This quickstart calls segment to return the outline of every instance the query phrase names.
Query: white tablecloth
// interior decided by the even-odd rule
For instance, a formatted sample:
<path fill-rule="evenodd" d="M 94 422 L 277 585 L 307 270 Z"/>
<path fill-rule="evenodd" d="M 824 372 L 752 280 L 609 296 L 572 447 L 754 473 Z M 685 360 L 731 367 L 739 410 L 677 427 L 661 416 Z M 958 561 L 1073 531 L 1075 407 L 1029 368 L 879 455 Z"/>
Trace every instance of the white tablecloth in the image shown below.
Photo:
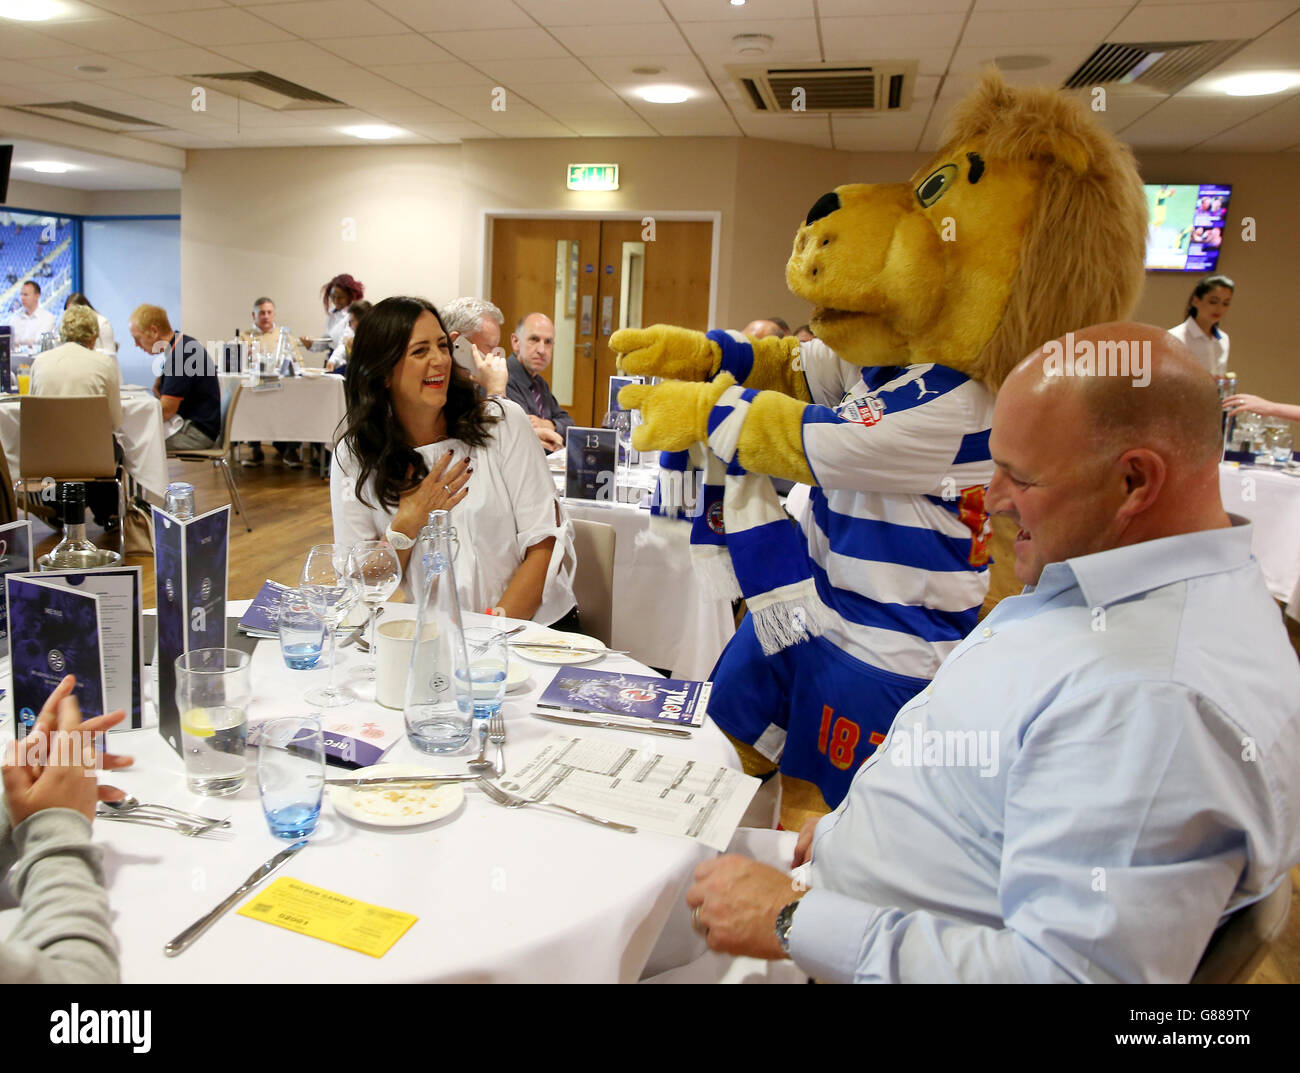
<path fill-rule="evenodd" d="M 333 443 L 346 409 L 342 376 L 322 375 L 311 377 L 287 378 L 278 382 L 279 387 L 259 388 L 246 385 L 240 396 L 231 431 L 231 442 Z M 235 374 L 221 374 L 223 394 L 229 392 L 242 378 Z"/>
<path fill-rule="evenodd" d="M 571 517 L 613 525 L 616 535 L 612 647 L 626 650 L 643 663 L 669 670 L 674 677 L 699 680 L 707 679 L 720 653 L 736 630 L 730 601 L 705 598 L 694 572 L 687 543 L 674 544 L 650 532 L 650 511 L 631 504 L 606 505 L 565 498 L 564 504 Z"/>
<path fill-rule="evenodd" d="M 1292 476 L 1267 468 L 1223 463 L 1220 468 L 1220 487 L 1224 510 L 1248 518 L 1253 524 L 1252 552 L 1259 563 L 1270 592 L 1279 600 L 1288 604 L 1288 614 L 1300 620 L 1300 476 Z"/>
<path fill-rule="evenodd" d="M 166 462 L 165 436 L 160 402 L 150 392 L 125 390 L 122 394 L 123 426 L 116 436 L 122 447 L 126 473 L 162 502 L 168 481 Z M 0 403 L 0 435 L 12 478 L 16 481 L 21 475 L 19 464 L 20 432 L 20 404 L 17 400 Z"/>
<path fill-rule="evenodd" d="M 362 826 L 340 817 L 327 803 L 312 842 L 277 874 L 419 917 L 418 922 L 380 959 L 228 913 L 178 958 L 164 958 L 161 946 L 232 892 L 249 872 L 288 844 L 270 835 L 259 806 L 254 765 L 244 789 L 228 799 L 203 799 L 186 792 L 181 761 L 152 729 L 112 733 L 114 751 L 136 756 L 135 767 L 112 774 L 110 782 L 142 798 L 233 820 L 231 836 L 192 839 L 148 827 L 97 821 L 93 838 L 103 849 L 124 982 L 633 982 L 639 977 L 669 914 L 681 901 L 695 866 L 714 852 L 691 840 L 652 833 L 622 834 L 540 808 L 505 810 L 470 788 L 458 813 L 428 826 L 387 829 Z M 302 693 L 325 680 L 326 670 L 288 671 L 274 641 L 263 641 L 254 655 L 252 719 L 307 712 Z M 573 732 L 739 769 L 737 756 L 717 729 L 708 723 L 689 742 L 598 729 Z M 530 718 L 531 704 L 556 669 L 534 665 L 531 691 L 506 697 L 507 765 L 522 763 L 546 734 L 566 729 Z M 385 759 L 463 770 L 465 758 L 430 758 L 415 752 L 403 738 Z M 354 646 L 341 650 L 337 678 L 344 683 L 368 659 Z M 626 657 L 609 657 L 594 666 L 644 671 Z M 17 910 L 0 913 L 0 935 L 7 935 L 16 922 Z M 347 710 L 361 721 L 378 707 L 361 701 Z M 409 608 L 391 604 L 386 619 L 412 613 Z M 481 624 L 487 617 L 472 615 L 466 623 Z"/>

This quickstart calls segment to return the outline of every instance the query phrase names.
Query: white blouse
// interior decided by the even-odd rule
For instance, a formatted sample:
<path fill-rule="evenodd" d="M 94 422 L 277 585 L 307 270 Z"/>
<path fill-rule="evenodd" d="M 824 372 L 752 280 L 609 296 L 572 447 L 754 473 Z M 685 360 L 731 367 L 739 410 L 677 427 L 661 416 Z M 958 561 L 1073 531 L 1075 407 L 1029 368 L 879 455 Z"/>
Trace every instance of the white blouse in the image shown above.
<path fill-rule="evenodd" d="M 1204 332 L 1197 323 L 1194 317 L 1189 316 L 1183 323 L 1174 328 L 1169 329 L 1169 333 L 1186 345 L 1200 364 L 1215 376 L 1222 376 L 1227 370 L 1229 347 L 1229 335 L 1221 329 L 1217 329 L 1217 335 L 1211 335 Z"/>
<path fill-rule="evenodd" d="M 576 563 L 572 526 L 559 501 L 543 453 L 537 449 L 537 438 L 522 408 L 510 400 L 494 400 L 504 411 L 504 419 L 490 425 L 490 441 L 482 447 L 471 447 L 455 438 L 416 448 L 431 470 L 448 449 L 454 453 L 448 469 L 468 455 L 473 472 L 468 483 L 468 495 L 450 512 L 457 545 L 454 566 L 462 611 L 481 612 L 496 605 L 521 563 L 528 548 L 549 537 L 555 537 L 541 603 L 533 619 L 544 624 L 554 623 L 574 608 L 573 579 Z M 331 499 L 335 542 L 350 544 L 369 539 L 382 539 L 397 511 L 360 502 L 355 493 L 356 460 L 347 446 L 341 442 L 334 453 L 331 474 Z M 366 487 L 366 498 L 377 505 L 372 482 Z"/>

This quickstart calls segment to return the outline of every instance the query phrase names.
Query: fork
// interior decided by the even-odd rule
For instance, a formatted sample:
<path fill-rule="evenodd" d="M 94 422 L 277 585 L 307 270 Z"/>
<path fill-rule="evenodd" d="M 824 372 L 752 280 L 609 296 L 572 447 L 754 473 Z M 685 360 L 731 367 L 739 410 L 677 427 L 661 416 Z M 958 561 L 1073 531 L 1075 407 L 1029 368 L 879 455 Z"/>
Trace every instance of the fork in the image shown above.
<path fill-rule="evenodd" d="M 533 805 L 546 806 L 564 811 L 593 823 L 627 833 L 637 833 L 636 827 L 604 818 L 551 801 L 536 801 L 510 794 L 490 782 L 485 778 L 481 778 L 476 782 L 490 800 L 503 807 L 510 809 Z"/>
<path fill-rule="evenodd" d="M 138 813 L 145 815 L 161 812 L 167 815 L 163 818 L 173 818 L 185 822 L 202 825 L 212 823 L 224 827 L 230 827 L 230 820 L 215 820 L 211 817 L 185 811 L 166 805 L 140 802 L 134 795 L 127 795 L 118 801 L 103 801 L 98 804 L 118 814 Z"/>
<path fill-rule="evenodd" d="M 505 775 L 506 771 L 503 748 L 506 738 L 506 733 L 504 719 L 502 711 L 499 707 L 491 716 L 488 727 L 488 738 L 496 747 L 496 777 L 499 778 Z"/>
<path fill-rule="evenodd" d="M 196 837 L 207 833 L 219 826 L 221 821 L 211 821 L 203 825 L 194 824 L 152 816 L 133 816 L 124 814 L 98 813 L 96 818 L 112 821 L 152 826 L 174 831 L 186 837 Z"/>

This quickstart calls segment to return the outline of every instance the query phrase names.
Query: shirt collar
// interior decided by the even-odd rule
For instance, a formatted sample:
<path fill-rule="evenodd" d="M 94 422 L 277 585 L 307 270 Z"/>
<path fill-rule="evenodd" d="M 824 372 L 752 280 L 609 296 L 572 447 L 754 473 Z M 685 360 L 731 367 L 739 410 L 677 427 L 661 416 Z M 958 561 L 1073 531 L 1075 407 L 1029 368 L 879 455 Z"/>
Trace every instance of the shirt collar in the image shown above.
<path fill-rule="evenodd" d="M 1089 606 L 1103 607 L 1175 582 L 1236 569 L 1250 562 L 1253 526 L 1246 518 L 1230 514 L 1231 527 L 1177 535 L 1078 557 L 1047 565 L 1034 591 L 1047 597 L 1077 584 Z"/>

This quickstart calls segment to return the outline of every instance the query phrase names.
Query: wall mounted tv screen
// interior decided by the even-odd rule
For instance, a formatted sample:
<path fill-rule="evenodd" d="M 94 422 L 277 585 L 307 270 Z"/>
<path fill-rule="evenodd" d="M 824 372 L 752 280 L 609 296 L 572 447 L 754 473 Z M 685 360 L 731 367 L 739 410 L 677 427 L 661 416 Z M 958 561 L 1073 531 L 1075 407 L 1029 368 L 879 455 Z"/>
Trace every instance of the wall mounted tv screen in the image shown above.
<path fill-rule="evenodd" d="M 1163 183 L 1145 185 L 1149 219 L 1146 259 L 1146 269 L 1210 273 L 1215 270 L 1225 229 L 1231 185 L 1184 185 Z"/>

